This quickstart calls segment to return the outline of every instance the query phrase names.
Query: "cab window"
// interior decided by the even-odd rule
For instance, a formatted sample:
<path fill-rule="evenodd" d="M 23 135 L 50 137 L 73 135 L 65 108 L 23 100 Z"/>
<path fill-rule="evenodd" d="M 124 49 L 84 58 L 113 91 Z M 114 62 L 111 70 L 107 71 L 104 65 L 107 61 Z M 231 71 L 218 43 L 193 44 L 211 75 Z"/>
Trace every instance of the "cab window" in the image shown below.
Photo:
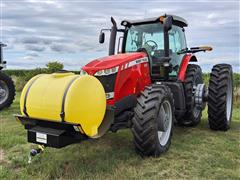
<path fill-rule="evenodd" d="M 170 74 L 170 76 L 176 76 L 178 73 L 183 56 L 183 54 L 177 53 L 180 51 L 186 48 L 187 47 L 186 44 L 185 36 L 182 28 L 181 28 L 177 26 L 173 25 L 171 30 L 169 32 L 169 46 L 170 52 L 171 62 L 173 69 L 173 70 Z"/>

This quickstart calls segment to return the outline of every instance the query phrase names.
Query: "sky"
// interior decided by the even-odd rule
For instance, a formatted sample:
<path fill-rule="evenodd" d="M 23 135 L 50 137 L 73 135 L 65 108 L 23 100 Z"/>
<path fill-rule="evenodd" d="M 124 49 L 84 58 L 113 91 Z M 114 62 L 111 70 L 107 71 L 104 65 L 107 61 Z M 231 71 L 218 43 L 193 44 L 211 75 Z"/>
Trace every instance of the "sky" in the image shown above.
<path fill-rule="evenodd" d="M 99 32 L 101 28 L 111 28 L 110 16 L 113 16 L 118 23 L 119 28 L 121 20 L 126 19 L 139 19 L 151 17 L 157 17 L 166 13 L 180 16 L 184 18 L 188 21 L 189 26 L 185 29 L 188 47 L 192 47 L 202 45 L 209 45 L 213 47 L 213 52 L 197 53 L 196 55 L 201 66 L 204 72 L 209 72 L 214 64 L 221 63 L 228 63 L 232 65 L 235 72 L 240 72 L 240 51 L 239 10 L 240 4 L 239 0 L 228 0 L 208 1 L 204 0 L 198 1 L 181 1 L 177 0 L 173 1 L 129 0 L 117 1 L 105 0 L 101 1 L 93 0 L 86 1 L 80 0 L 0 0 L 1 16 L 1 28 L 0 41 L 5 43 L 9 46 L 4 49 L 4 58 L 8 64 L 7 68 L 12 69 L 29 69 L 39 67 L 44 67 L 47 62 L 52 61 L 57 61 L 62 62 L 67 70 L 78 70 L 85 64 L 98 57 L 103 57 L 108 55 L 108 42 L 99 45 L 98 40 Z M 110 38 L 107 33 L 106 39 Z"/>

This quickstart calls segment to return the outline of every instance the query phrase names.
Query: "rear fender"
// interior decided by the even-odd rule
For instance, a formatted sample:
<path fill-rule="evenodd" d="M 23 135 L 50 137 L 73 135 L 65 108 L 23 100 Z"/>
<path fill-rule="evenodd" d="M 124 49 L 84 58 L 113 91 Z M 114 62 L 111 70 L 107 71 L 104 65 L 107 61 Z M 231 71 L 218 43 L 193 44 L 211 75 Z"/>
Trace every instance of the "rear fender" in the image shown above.
<path fill-rule="evenodd" d="M 195 55 L 191 54 L 187 54 L 183 57 L 180 69 L 178 75 L 178 80 L 179 80 L 183 82 L 185 80 L 185 76 L 188 64 L 190 63 L 188 62 L 197 62 L 197 59 Z"/>

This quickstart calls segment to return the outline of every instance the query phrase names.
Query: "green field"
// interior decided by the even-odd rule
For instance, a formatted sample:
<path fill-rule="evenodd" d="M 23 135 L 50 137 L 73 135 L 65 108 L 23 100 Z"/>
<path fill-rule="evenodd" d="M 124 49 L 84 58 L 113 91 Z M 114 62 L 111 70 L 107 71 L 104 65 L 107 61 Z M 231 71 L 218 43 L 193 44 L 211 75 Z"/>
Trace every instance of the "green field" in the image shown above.
<path fill-rule="evenodd" d="M 209 130 L 207 120 L 207 114 L 205 110 L 201 124 L 195 128 L 189 128 L 175 127 L 172 140 L 172 144 L 169 151 L 158 158 L 142 158 L 135 154 L 134 147 L 132 141 L 132 133 L 128 130 L 124 130 L 117 133 L 109 133 L 102 138 L 95 140 L 91 140 L 59 149 L 46 148 L 44 153 L 34 158 L 32 164 L 28 164 L 28 155 L 31 148 L 37 146 L 26 143 L 26 132 L 23 127 L 14 119 L 13 114 L 19 113 L 19 93 L 16 100 L 11 108 L 1 111 L 0 116 L 1 129 L 0 134 L 0 179 L 98 179 L 160 179 L 158 178 L 183 179 L 240 179 L 240 110 L 239 105 L 234 108 L 233 115 L 232 128 L 226 132 L 217 132 Z"/>

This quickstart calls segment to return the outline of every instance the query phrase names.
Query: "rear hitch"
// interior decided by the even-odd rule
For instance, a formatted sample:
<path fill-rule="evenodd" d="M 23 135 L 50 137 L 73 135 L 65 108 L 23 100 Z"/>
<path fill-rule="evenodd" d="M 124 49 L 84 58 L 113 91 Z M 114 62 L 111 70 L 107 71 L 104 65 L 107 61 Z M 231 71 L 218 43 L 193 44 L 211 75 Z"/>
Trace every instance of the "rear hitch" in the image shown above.
<path fill-rule="evenodd" d="M 39 154 L 44 151 L 44 147 L 45 148 L 43 145 L 39 145 L 38 148 L 34 149 L 31 149 L 31 150 L 28 157 L 28 162 L 30 165 L 32 161 L 32 157 L 33 157 Z"/>

